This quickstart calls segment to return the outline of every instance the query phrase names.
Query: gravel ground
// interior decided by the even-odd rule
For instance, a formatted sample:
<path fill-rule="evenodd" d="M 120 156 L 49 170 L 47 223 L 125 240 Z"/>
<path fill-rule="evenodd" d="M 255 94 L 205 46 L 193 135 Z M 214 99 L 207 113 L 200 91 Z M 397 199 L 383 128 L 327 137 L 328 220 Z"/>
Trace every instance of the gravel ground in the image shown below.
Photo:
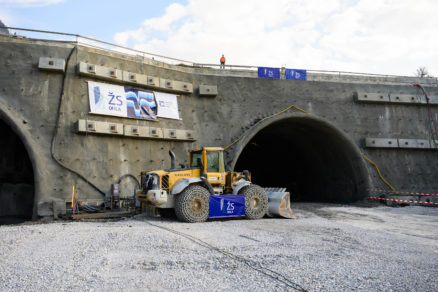
<path fill-rule="evenodd" d="M 96 222 L 61 222 L 0 226 L 0 291 L 161 291 L 165 290 L 188 291 L 289 291 L 297 290 L 320 291 L 438 291 L 438 208 L 414 207 L 399 208 L 346 206 L 342 205 L 300 203 L 292 206 L 299 219 L 217 220 L 197 224 L 181 223 L 171 219 L 150 218 L 142 215 L 118 221 Z"/>

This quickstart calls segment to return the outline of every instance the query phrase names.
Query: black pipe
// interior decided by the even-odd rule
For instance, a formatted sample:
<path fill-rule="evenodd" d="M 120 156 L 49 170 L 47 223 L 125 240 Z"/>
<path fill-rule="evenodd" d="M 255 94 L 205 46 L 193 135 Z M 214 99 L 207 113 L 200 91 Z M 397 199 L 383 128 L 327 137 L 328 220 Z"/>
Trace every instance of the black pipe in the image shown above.
<path fill-rule="evenodd" d="M 175 169 L 175 155 L 173 151 L 171 150 L 169 150 L 169 154 L 171 158 L 171 165 L 170 169 Z"/>
<path fill-rule="evenodd" d="M 53 159 L 56 162 L 62 167 L 67 170 L 73 173 L 83 180 L 102 195 L 105 196 L 105 192 L 104 192 L 94 184 L 89 181 L 87 177 L 69 167 L 59 160 L 55 155 L 55 142 L 60 126 L 60 114 L 63 102 L 63 98 L 65 94 L 64 90 L 67 78 L 70 60 L 75 49 L 77 53 L 77 45 L 73 48 L 72 48 L 66 60 L 66 64 L 65 71 L 63 76 L 61 88 L 59 101 L 57 111 L 55 126 L 51 142 L 50 152 Z"/>
<path fill-rule="evenodd" d="M 430 100 L 425 90 L 421 84 L 415 83 L 414 82 L 413 86 L 420 88 L 424 95 L 426 99 L 430 122 L 433 126 L 433 130 L 432 130 L 437 138 L 438 138 L 438 131 L 435 120 L 433 116 L 430 104 Z M 431 140 L 434 141 L 434 140 L 435 139 Z"/>
<path fill-rule="evenodd" d="M 137 184 L 137 185 L 140 189 L 141 186 L 139 180 L 132 174 L 127 174 L 123 175 L 118 179 L 117 184 L 120 184 L 123 179 L 127 177 L 132 177 L 130 178 L 134 179 Z"/>

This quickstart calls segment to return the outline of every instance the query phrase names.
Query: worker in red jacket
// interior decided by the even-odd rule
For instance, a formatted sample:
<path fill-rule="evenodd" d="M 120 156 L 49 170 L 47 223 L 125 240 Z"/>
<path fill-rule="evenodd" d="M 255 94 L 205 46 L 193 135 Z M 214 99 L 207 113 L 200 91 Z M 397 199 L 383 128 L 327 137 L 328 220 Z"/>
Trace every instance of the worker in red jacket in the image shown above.
<path fill-rule="evenodd" d="M 220 59 L 220 67 L 221 69 L 225 69 L 225 62 L 226 60 L 223 54 L 222 53 L 222 57 Z"/>

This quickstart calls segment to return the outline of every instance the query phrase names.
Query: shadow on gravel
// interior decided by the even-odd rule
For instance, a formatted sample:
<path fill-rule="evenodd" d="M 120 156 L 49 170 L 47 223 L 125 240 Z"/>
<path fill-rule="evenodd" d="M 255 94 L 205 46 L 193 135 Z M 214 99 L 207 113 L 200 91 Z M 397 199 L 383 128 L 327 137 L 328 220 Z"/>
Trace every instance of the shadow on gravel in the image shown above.
<path fill-rule="evenodd" d="M 11 225 L 20 224 L 25 222 L 28 220 L 21 218 L 17 217 L 5 216 L 4 217 L 0 217 L 0 225 Z"/>

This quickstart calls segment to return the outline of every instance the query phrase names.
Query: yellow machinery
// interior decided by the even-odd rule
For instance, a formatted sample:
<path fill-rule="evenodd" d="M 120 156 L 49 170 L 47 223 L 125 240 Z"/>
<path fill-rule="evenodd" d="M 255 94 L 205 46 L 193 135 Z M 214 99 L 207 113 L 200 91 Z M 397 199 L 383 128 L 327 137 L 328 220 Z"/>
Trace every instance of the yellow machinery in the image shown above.
<path fill-rule="evenodd" d="M 226 172 L 224 166 L 224 149 L 219 147 L 205 147 L 201 149 L 190 150 L 189 163 L 187 167 L 176 169 L 174 153 L 170 151 L 171 161 L 171 168 L 167 170 L 159 170 L 141 173 L 141 190 L 137 190 L 138 201 L 157 207 L 161 215 L 167 214 L 174 209 L 176 215 L 179 220 L 187 222 L 202 222 L 207 220 L 209 216 L 209 195 L 242 194 L 245 198 L 245 217 L 249 219 L 260 219 L 268 212 L 268 197 L 263 188 L 251 183 L 249 171 L 237 172 Z"/>

